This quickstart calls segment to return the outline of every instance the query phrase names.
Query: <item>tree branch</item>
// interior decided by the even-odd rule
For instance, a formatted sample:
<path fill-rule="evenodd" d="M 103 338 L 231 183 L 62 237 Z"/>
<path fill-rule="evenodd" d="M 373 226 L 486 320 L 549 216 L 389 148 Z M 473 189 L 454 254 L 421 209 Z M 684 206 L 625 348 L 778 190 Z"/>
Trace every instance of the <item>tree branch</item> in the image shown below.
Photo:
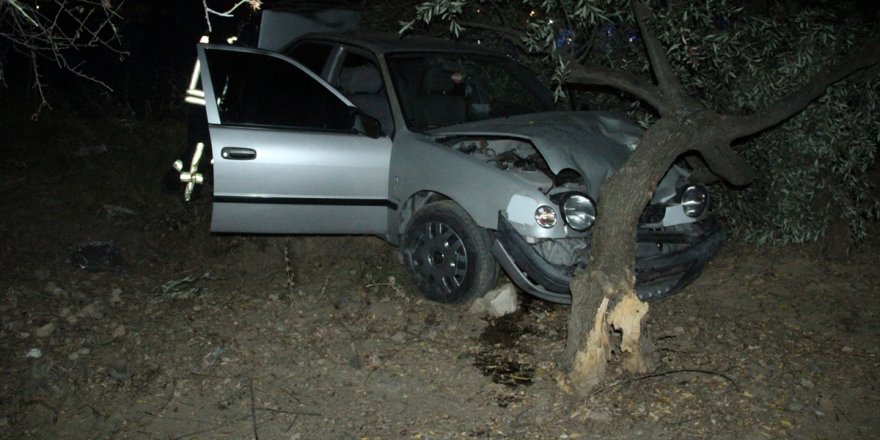
<path fill-rule="evenodd" d="M 704 147 L 697 150 L 702 154 L 702 158 L 711 172 L 719 176 L 731 184 L 737 186 L 745 186 L 750 184 L 754 180 L 755 174 L 753 167 L 732 149 L 729 142 L 723 141 L 717 144 Z"/>
<path fill-rule="evenodd" d="M 507 40 L 513 43 L 523 51 L 528 52 L 527 46 L 523 43 L 524 33 L 500 26 L 496 26 L 472 21 L 459 21 L 459 24 L 467 28 L 472 28 L 488 30 L 499 34 Z"/>
<path fill-rule="evenodd" d="M 609 86 L 634 95 L 656 109 L 662 117 L 672 115 L 675 109 L 670 103 L 665 100 L 663 95 L 657 87 L 643 79 L 623 71 L 599 66 L 587 66 L 580 64 L 574 64 L 567 79 L 567 83 L 576 84 Z"/>
<path fill-rule="evenodd" d="M 641 1 L 633 1 L 632 4 L 633 9 L 652 69 L 656 78 L 661 93 L 665 96 L 667 100 L 671 99 L 674 106 L 682 106 L 686 101 L 686 96 L 683 92 L 682 87 L 669 62 L 664 48 L 657 38 L 652 34 L 648 26 L 647 20 L 650 18 L 651 12 L 647 5 Z"/>
<path fill-rule="evenodd" d="M 804 109 L 808 104 L 825 94 L 827 88 L 860 70 L 880 64 L 880 44 L 876 40 L 871 42 L 865 50 L 843 58 L 831 68 L 817 74 L 804 85 L 762 110 L 748 116 L 728 117 L 727 123 L 734 140 L 738 138 L 754 134 L 779 124 Z"/>

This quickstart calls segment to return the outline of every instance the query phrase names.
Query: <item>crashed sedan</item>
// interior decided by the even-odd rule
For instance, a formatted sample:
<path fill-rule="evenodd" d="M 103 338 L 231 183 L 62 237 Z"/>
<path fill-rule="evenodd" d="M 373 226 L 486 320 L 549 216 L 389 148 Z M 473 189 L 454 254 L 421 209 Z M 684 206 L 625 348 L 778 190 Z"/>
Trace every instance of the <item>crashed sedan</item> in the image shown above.
<path fill-rule="evenodd" d="M 569 283 L 575 270 L 587 265 L 593 225 L 603 182 L 623 164 L 638 145 L 643 130 L 619 114 L 596 111 L 582 112 L 560 111 L 551 94 L 529 71 L 509 58 L 480 47 L 440 40 L 361 33 L 310 34 L 277 51 L 209 44 L 199 45 L 199 58 L 213 161 L 213 232 L 287 234 L 374 234 L 399 247 L 400 258 L 415 285 L 429 300 L 462 303 L 495 287 L 501 268 L 521 290 L 552 302 L 570 303 Z M 642 300 L 654 299 L 678 291 L 692 281 L 720 246 L 724 235 L 708 212 L 709 195 L 704 186 L 691 182 L 684 166 L 671 166 L 641 217 L 637 241 L 637 290 Z"/>

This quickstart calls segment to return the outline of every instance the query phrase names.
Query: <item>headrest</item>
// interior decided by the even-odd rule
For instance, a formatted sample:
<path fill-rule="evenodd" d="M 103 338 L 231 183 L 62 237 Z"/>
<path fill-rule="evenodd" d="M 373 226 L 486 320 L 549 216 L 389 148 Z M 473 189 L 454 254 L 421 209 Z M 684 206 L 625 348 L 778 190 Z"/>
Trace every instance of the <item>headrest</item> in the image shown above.
<path fill-rule="evenodd" d="M 425 71 L 425 73 L 422 79 L 422 88 L 425 93 L 445 93 L 451 91 L 455 85 L 452 80 L 452 73 L 444 71 L 440 66 L 434 66 Z"/>
<path fill-rule="evenodd" d="M 380 74 L 378 70 L 375 66 L 368 64 L 356 67 L 345 68 L 341 71 L 339 80 L 340 86 L 344 92 L 353 94 L 358 93 L 364 93 L 371 94 L 376 93 L 382 88 L 382 82 Z"/>

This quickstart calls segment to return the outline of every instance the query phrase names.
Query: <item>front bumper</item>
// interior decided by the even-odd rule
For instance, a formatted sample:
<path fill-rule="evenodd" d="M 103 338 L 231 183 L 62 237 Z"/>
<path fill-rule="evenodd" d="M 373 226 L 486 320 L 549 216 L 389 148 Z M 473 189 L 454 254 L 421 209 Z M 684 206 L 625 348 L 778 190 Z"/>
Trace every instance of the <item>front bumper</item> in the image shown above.
<path fill-rule="evenodd" d="M 676 246 L 676 251 L 641 256 L 636 258 L 637 295 L 644 301 L 656 299 L 680 291 L 699 275 L 704 264 L 718 252 L 724 239 L 724 233 L 714 220 L 708 219 L 688 226 L 686 231 L 675 231 L 668 228 L 660 230 L 638 230 L 637 241 L 641 244 L 669 245 Z M 516 232 L 503 215 L 499 214 L 498 229 L 492 252 L 513 282 L 522 290 L 543 299 L 554 302 L 569 304 L 571 300 L 569 285 L 576 268 L 552 263 L 546 260 Z"/>

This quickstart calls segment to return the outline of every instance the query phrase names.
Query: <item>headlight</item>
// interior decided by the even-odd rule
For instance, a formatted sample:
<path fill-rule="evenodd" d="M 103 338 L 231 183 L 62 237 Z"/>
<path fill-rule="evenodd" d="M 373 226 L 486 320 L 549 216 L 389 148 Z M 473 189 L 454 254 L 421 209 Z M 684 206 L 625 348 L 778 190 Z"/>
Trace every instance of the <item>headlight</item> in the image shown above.
<path fill-rule="evenodd" d="M 568 225 L 577 231 L 584 231 L 591 227 L 595 220 L 596 216 L 596 210 L 594 202 L 586 195 L 579 193 L 571 193 L 565 197 L 562 203 L 562 208 L 564 219 Z"/>
<path fill-rule="evenodd" d="M 557 214 L 555 210 L 549 206 L 543 205 L 537 208 L 535 212 L 535 219 L 538 225 L 544 228 L 548 229 L 554 227 L 557 223 Z"/>
<path fill-rule="evenodd" d="M 681 199 L 682 208 L 685 214 L 690 217 L 698 217 L 702 215 L 708 205 L 709 199 L 709 194 L 706 188 L 702 185 L 692 185 L 685 188 L 682 194 Z"/>

